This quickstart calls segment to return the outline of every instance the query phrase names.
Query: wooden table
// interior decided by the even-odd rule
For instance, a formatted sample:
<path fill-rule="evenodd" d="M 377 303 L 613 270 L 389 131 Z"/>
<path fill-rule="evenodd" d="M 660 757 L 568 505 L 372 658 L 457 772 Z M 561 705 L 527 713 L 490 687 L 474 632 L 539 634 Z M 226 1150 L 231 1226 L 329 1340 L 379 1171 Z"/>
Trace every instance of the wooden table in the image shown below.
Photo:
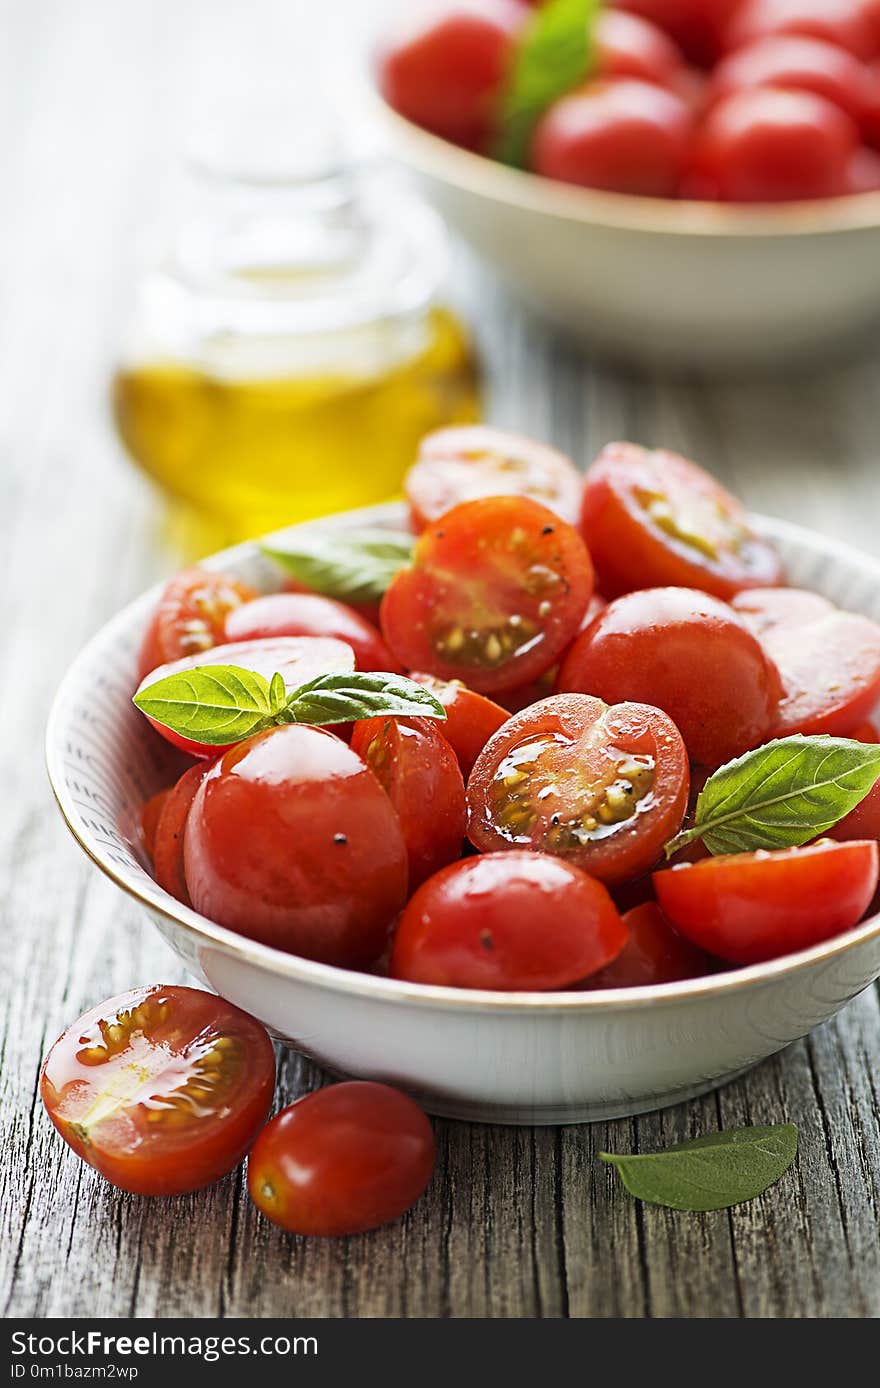
<path fill-rule="evenodd" d="M 42 764 L 42 732 L 54 686 L 80 645 L 122 603 L 171 566 L 155 539 L 156 503 L 121 453 L 107 418 L 106 390 L 132 276 L 137 235 L 162 200 L 168 155 L 191 100 L 191 73 L 226 7 L 218 3 L 115 4 L 112 0 L 4 0 L 0 65 L 0 239 L 0 629 L 3 633 L 0 690 L 0 936 L 2 943 L 0 1106 L 0 1301 L 7 1315 L 522 1317 L 863 1317 L 880 1315 L 880 1015 L 875 987 L 831 1023 L 715 1096 L 656 1115 L 586 1127 L 513 1130 L 437 1122 L 440 1162 L 427 1198 L 399 1224 L 351 1241 L 305 1241 L 286 1237 L 255 1215 L 238 1174 L 203 1194 L 157 1203 L 117 1194 L 61 1146 L 35 1097 L 45 1047 L 89 1004 L 140 982 L 182 979 L 180 968 L 135 907 L 88 865 L 65 831 L 50 796 Z M 778 512 L 878 552 L 878 405 L 880 354 L 795 379 L 717 385 L 694 377 L 672 382 L 595 365 L 519 313 L 479 270 L 464 263 L 456 286 L 489 363 L 492 418 L 544 438 L 586 460 L 610 437 L 664 442 L 702 460 L 758 509 Z M 730 1213 L 683 1215 L 635 1204 L 596 1160 L 598 1150 L 644 1150 L 724 1125 L 794 1120 L 802 1132 L 799 1165 L 766 1197 Z M 317 1081 L 314 1067 L 290 1054 L 281 1065 L 279 1094 L 286 1102 Z"/>

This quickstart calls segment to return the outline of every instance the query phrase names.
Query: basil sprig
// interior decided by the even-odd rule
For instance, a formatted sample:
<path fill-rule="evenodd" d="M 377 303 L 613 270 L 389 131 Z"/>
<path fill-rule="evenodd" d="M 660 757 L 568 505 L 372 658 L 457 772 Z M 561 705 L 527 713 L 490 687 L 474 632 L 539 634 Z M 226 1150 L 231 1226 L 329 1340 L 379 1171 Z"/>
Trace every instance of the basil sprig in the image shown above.
<path fill-rule="evenodd" d="M 203 666 L 168 676 L 139 691 L 132 700 L 137 708 L 150 718 L 178 734 L 210 746 L 228 746 L 272 726 L 295 723 L 333 725 L 381 715 L 446 719 L 445 708 L 425 687 L 394 673 L 332 672 L 288 691 L 279 672 L 269 681 L 260 674 L 233 666 Z"/>
<path fill-rule="evenodd" d="M 791 1123 L 741 1128 L 712 1134 L 672 1146 L 664 1151 L 630 1156 L 600 1153 L 601 1159 L 615 1167 L 630 1194 L 643 1201 L 682 1211 L 709 1211 L 727 1208 L 755 1198 L 777 1182 L 793 1163 L 797 1155 L 798 1129 Z"/>
<path fill-rule="evenodd" d="M 713 855 L 800 846 L 829 830 L 856 807 L 880 777 L 880 746 L 837 737 L 795 735 L 774 740 L 721 767 L 708 779 L 697 800 L 694 826 L 676 835 L 665 847 L 667 858 L 698 838 Z"/>
<path fill-rule="evenodd" d="M 310 526 L 296 529 L 287 537 L 279 537 L 261 544 L 262 551 L 284 568 L 286 572 L 317 593 L 345 602 L 376 602 L 381 599 L 396 573 L 410 562 L 414 543 L 413 537 L 402 532 L 382 528 L 350 529 Z"/>
<path fill-rule="evenodd" d="M 543 112 L 558 98 L 578 85 L 587 75 L 593 63 L 593 24 L 600 7 L 600 0 L 546 0 L 529 22 L 519 46 L 502 100 L 499 133 L 495 153 L 502 162 L 518 167 L 524 166 L 532 133 Z"/>

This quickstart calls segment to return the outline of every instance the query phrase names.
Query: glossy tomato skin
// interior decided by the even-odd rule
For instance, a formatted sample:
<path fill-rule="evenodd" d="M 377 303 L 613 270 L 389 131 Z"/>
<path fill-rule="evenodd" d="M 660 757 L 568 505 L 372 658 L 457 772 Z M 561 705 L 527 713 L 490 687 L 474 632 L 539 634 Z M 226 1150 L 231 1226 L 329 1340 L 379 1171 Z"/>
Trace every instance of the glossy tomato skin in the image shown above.
<path fill-rule="evenodd" d="M 869 97 L 870 76 L 866 66 L 844 49 L 822 40 L 796 35 L 772 35 L 732 52 L 713 71 L 707 95 L 710 104 L 740 90 L 762 87 L 809 91 L 833 103 L 859 124 L 863 121 Z"/>
<path fill-rule="evenodd" d="M 672 585 L 699 588 L 727 600 L 744 588 L 774 586 L 782 581 L 782 567 L 773 547 L 756 534 L 742 505 L 694 462 L 665 450 L 649 450 L 630 443 L 612 443 L 605 447 L 587 472 L 580 526 L 596 567 L 598 586 L 609 599 L 634 589 Z"/>
<path fill-rule="evenodd" d="M 827 832 L 827 837 L 840 841 L 880 839 L 880 780 L 878 780 L 864 798 L 854 809 Z"/>
<path fill-rule="evenodd" d="M 514 433 L 484 425 L 452 426 L 424 436 L 415 462 L 405 478 L 405 489 L 414 528 L 418 533 L 460 503 L 500 495 L 525 496 L 545 506 L 573 525 L 577 524 L 581 502 L 582 480 L 571 459 L 552 447 Z"/>
<path fill-rule="evenodd" d="M 660 906 L 678 930 L 699 947 L 731 963 L 747 965 L 779 957 L 815 945 L 851 928 L 859 921 L 873 898 L 878 878 L 878 846 L 876 840 L 841 843 L 825 840 L 805 847 L 716 857 L 655 873 L 654 884 Z"/>
<path fill-rule="evenodd" d="M 529 7 L 518 0 L 442 0 L 407 18 L 379 56 L 379 82 L 384 97 L 395 110 L 424 129 L 473 150 L 487 151 L 494 131 L 499 95 L 515 53 L 516 39 L 530 16 Z"/>
<path fill-rule="evenodd" d="M 192 905 L 186 883 L 184 865 L 184 836 L 189 813 L 200 785 L 212 765 L 211 761 L 202 761 L 186 770 L 167 794 L 156 824 L 152 854 L 155 879 L 161 887 L 176 899 L 187 906 Z"/>
<path fill-rule="evenodd" d="M 229 575 L 200 568 L 192 568 L 177 574 L 166 585 L 143 639 L 138 661 L 138 681 L 161 665 L 203 653 L 222 639 L 226 615 L 237 606 L 256 597 L 257 590 Z"/>
<path fill-rule="evenodd" d="M 140 834 L 143 845 L 150 859 L 154 858 L 156 830 L 163 807 L 171 792 L 171 788 L 166 788 L 153 795 L 142 807 L 140 817 Z"/>
<path fill-rule="evenodd" d="M 643 589 L 615 600 L 574 643 L 561 668 L 557 683 L 560 692 L 592 693 L 611 703 L 633 701 L 663 709 L 678 727 L 692 761 L 715 767 L 764 741 L 773 729 L 782 689 L 778 673 L 755 636 L 728 605 L 706 593 L 684 588 Z"/>
<path fill-rule="evenodd" d="M 664 845 L 679 829 L 687 807 L 689 775 L 686 751 L 677 728 L 663 712 L 643 705 L 623 704 L 610 708 L 597 698 L 578 694 L 553 697 L 534 705 L 509 720 L 489 742 L 473 768 L 467 787 L 469 839 L 482 852 L 525 850 L 553 853 L 610 886 L 636 877 L 656 866 Z"/>
<path fill-rule="evenodd" d="M 372 771 L 389 796 L 400 823 L 407 853 L 410 892 L 436 870 L 460 856 L 465 835 L 466 819 L 464 782 L 454 751 L 436 723 L 430 719 L 377 717 L 354 724 L 351 746 Z"/>
<path fill-rule="evenodd" d="M 377 629 L 354 609 L 332 599 L 314 594 L 296 593 L 278 593 L 263 596 L 244 604 L 230 613 L 225 621 L 225 641 L 238 642 L 291 637 L 306 638 L 332 638 L 350 646 L 355 655 L 355 668 L 360 671 L 399 672 L 399 668 Z"/>
<path fill-rule="evenodd" d="M 406 850 L 400 824 L 389 797 L 358 755 L 330 732 L 304 725 L 289 725 L 265 731 L 225 753 L 213 766 L 199 788 L 187 821 L 184 852 L 186 882 L 194 908 L 227 928 L 268 945 L 326 963 L 351 968 L 367 967 L 382 953 L 389 925 L 405 901 L 407 881 Z"/>
<path fill-rule="evenodd" d="M 555 180 L 611 192 L 664 198 L 674 196 L 686 166 L 692 131 L 692 115 L 687 103 L 677 94 L 655 84 L 630 78 L 604 79 L 599 78 L 560 98 L 543 114 L 535 129 L 530 146 L 529 167 L 536 173 Z"/>
<path fill-rule="evenodd" d="M 490 738 L 509 717 L 508 710 L 488 698 L 469 689 L 459 681 L 443 681 L 422 672 L 411 672 L 411 678 L 428 688 L 443 705 L 447 715 L 446 722 L 437 722 L 437 729 L 447 740 L 455 753 L 463 778 L 467 778 L 477 757 Z"/>
<path fill-rule="evenodd" d="M 248 1162 L 248 1186 L 252 1200 L 266 1217 L 291 1233 L 318 1236 L 339 1236 L 361 1233 L 397 1219 L 421 1197 L 432 1175 L 436 1153 L 433 1131 L 425 1114 L 410 1098 L 387 1085 L 354 1081 L 334 1084 L 311 1093 L 276 1115 L 257 1139 Z"/>
<path fill-rule="evenodd" d="M 403 914 L 394 939 L 391 960 L 391 976 L 423 984 L 506 991 L 542 991 L 562 989 L 609 963 L 625 945 L 626 935 L 621 919 L 605 886 L 557 856 L 529 852 L 483 854 L 451 865 L 425 883 L 414 895 Z"/>
<path fill-rule="evenodd" d="M 350 645 L 329 637 L 310 637 L 279 637 L 237 642 L 225 642 L 195 656 L 188 657 L 151 671 L 141 682 L 138 693 L 168 676 L 199 667 L 218 665 L 236 666 L 261 674 L 269 681 L 276 671 L 282 674 L 288 691 L 325 673 L 352 671 L 354 667 L 354 653 Z M 191 756 L 203 758 L 216 756 L 223 748 L 187 737 L 151 718 L 148 722 L 171 744 Z"/>
<path fill-rule="evenodd" d="M 616 959 L 584 982 L 584 989 L 601 989 L 655 985 L 703 976 L 712 971 L 711 962 L 707 954 L 677 932 L 664 915 L 655 901 L 648 901 L 627 911 L 622 918 L 628 934 L 627 942 Z"/>
<path fill-rule="evenodd" d="M 766 626 L 760 638 L 765 650 L 780 672 L 783 692 L 774 727 L 774 736 L 786 736 L 797 733 L 848 736 L 869 717 L 880 699 L 880 626 L 866 617 L 833 609 L 809 622 L 784 620 Z"/>
<path fill-rule="evenodd" d="M 870 58 L 878 51 L 870 0 L 860 0 L 745 0 L 735 9 L 725 33 L 725 46 L 728 50 L 738 48 L 761 37 L 784 34 L 814 37 L 836 45 L 862 59 Z"/>
<path fill-rule="evenodd" d="M 395 576 L 382 602 L 381 621 L 384 638 L 405 669 L 419 669 L 446 680 L 459 679 L 477 692 L 491 695 L 530 682 L 551 667 L 576 633 L 594 588 L 590 556 L 576 531 L 547 508 L 526 498 L 503 496 L 459 504 L 422 533 L 416 544 L 412 565 Z"/>
<path fill-rule="evenodd" d="M 186 987 L 154 985 L 130 991 L 93 1008 L 63 1033 L 47 1055 L 40 1077 L 40 1096 L 56 1129 L 75 1152 L 117 1188 L 139 1195 L 166 1196 L 197 1190 L 222 1178 L 242 1160 L 269 1114 L 275 1082 L 275 1058 L 268 1032 L 253 1018 L 213 994 Z"/>
<path fill-rule="evenodd" d="M 677 44 L 655 23 L 622 9 L 601 9 L 596 17 L 593 32 L 595 48 L 595 72 L 602 77 L 626 77 L 654 83 L 677 91 L 684 72 L 683 56 Z"/>
<path fill-rule="evenodd" d="M 722 50 L 726 31 L 740 0 L 617 0 L 619 8 L 639 15 L 651 21 L 672 37 L 691 61 L 702 66 L 710 66 Z"/>

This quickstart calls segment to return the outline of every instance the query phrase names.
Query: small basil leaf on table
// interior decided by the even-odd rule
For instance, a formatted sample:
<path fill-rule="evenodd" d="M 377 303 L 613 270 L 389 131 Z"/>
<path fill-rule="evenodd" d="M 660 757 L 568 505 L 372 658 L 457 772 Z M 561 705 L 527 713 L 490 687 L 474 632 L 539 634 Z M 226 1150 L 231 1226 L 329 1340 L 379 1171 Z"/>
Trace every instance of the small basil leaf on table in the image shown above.
<path fill-rule="evenodd" d="M 281 721 L 324 725 L 350 722 L 381 715 L 446 719 L 446 712 L 443 706 L 428 689 L 402 676 L 389 673 L 373 673 L 347 672 L 320 676 L 292 692 L 283 711 L 279 716 Z"/>
<path fill-rule="evenodd" d="M 616 1168 L 626 1189 L 639 1200 L 683 1211 L 707 1211 L 727 1208 L 755 1198 L 779 1180 L 797 1156 L 798 1129 L 791 1123 L 735 1129 L 684 1142 L 661 1152 L 630 1156 L 600 1153 L 601 1159 Z"/>
<path fill-rule="evenodd" d="M 801 846 L 834 826 L 857 806 L 880 777 L 880 746 L 837 737 L 795 735 L 770 742 L 723 766 L 708 779 L 697 800 L 694 827 L 679 834 L 666 845 L 667 857 L 699 838 L 713 855 Z"/>
<path fill-rule="evenodd" d="M 274 722 L 269 682 L 262 675 L 234 666 L 213 665 L 199 667 L 170 675 L 138 692 L 133 699 L 135 706 L 148 717 L 180 734 L 208 745 L 223 746 L 246 738 Z"/>
<path fill-rule="evenodd" d="M 352 602 L 375 602 L 381 599 L 396 573 L 410 562 L 414 541 L 412 536 L 395 530 L 377 528 L 363 529 L 322 528 L 315 526 L 294 530 L 288 538 L 280 537 L 261 544 L 262 551 L 311 590 L 338 600 Z"/>
<path fill-rule="evenodd" d="M 540 116 L 556 99 L 577 86 L 587 75 L 592 65 L 594 47 L 592 37 L 593 24 L 600 8 L 600 0 L 546 0 L 530 21 L 520 43 L 501 105 L 500 128 L 496 149 L 497 157 L 503 162 L 520 168 L 525 164 L 530 139 Z"/>

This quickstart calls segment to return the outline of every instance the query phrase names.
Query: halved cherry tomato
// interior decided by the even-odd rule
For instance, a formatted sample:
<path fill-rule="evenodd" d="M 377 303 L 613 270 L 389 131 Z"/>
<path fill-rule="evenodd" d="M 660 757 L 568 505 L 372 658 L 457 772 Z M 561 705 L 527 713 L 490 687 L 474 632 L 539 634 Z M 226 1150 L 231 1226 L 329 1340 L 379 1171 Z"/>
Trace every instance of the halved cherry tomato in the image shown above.
<path fill-rule="evenodd" d="M 665 843 L 680 827 L 687 805 L 689 776 L 686 752 L 679 731 L 663 711 L 627 702 L 611 708 L 598 699 L 578 694 L 551 697 L 513 717 L 489 742 L 476 763 L 468 783 L 468 837 L 483 853 L 504 849 L 528 849 L 556 854 L 611 885 L 636 876 L 655 865 Z"/>
<path fill-rule="evenodd" d="M 355 656 L 356 668 L 361 671 L 398 671 L 399 667 L 377 629 L 352 608 L 323 596 L 303 593 L 278 593 L 263 596 L 242 605 L 230 613 L 226 620 L 224 637 L 229 643 L 290 637 L 333 638 L 350 646 Z"/>
<path fill-rule="evenodd" d="M 522 436 L 485 425 L 451 427 L 431 433 L 422 440 L 417 457 L 404 482 L 414 527 L 420 531 L 462 502 L 500 495 L 525 496 L 542 504 L 573 525 L 577 525 L 581 503 L 582 479 L 572 461 L 556 449 Z"/>
<path fill-rule="evenodd" d="M 407 880 L 406 849 L 397 814 L 377 779 L 351 748 L 327 731 L 304 725 L 288 725 L 268 730 L 227 751 L 207 772 L 190 810 L 185 833 L 185 876 L 194 908 L 220 924 L 265 944 L 327 963 L 353 968 L 368 966 L 382 953 L 390 923 L 405 902 Z"/>
<path fill-rule="evenodd" d="M 600 9 L 594 22 L 593 39 L 595 55 L 593 72 L 602 77 L 631 77 L 677 90 L 684 72 L 684 62 L 681 50 L 668 34 L 656 24 L 636 14 L 614 9 Z"/>
<path fill-rule="evenodd" d="M 193 568 L 175 575 L 166 585 L 143 639 L 138 661 L 138 676 L 140 680 L 159 666 L 205 652 L 223 639 L 224 625 L 227 614 L 240 604 L 258 596 L 256 589 L 229 575 L 200 568 Z"/>
<path fill-rule="evenodd" d="M 865 0 L 744 0 L 736 8 L 725 34 L 725 46 L 729 51 L 768 35 L 791 34 L 817 38 L 836 45 L 861 58 L 869 58 L 877 52 L 876 41 L 869 5 Z"/>
<path fill-rule="evenodd" d="M 497 698 L 509 714 L 518 713 L 531 705 L 549 697 L 554 693 L 559 670 L 559 666 L 554 666 L 538 679 L 527 684 L 514 689 L 502 691 Z M 607 605 L 606 599 L 594 591 L 590 599 L 578 630 L 584 631 Z"/>
<path fill-rule="evenodd" d="M 835 611 L 834 604 L 821 595 L 810 590 L 784 587 L 746 590 L 731 598 L 731 605 L 759 638 L 766 630 L 777 625 L 796 626 L 805 626 Z"/>
<path fill-rule="evenodd" d="M 662 450 L 647 450 L 634 444 L 612 443 L 605 447 L 587 472 L 581 526 L 596 568 L 599 586 L 609 598 L 639 588 L 672 585 L 696 587 L 726 599 L 744 588 L 773 586 L 782 581 L 781 563 L 771 545 L 756 534 L 743 507 L 705 471 L 679 455 Z"/>
<path fill-rule="evenodd" d="M 165 801 L 157 821 L 153 849 L 154 876 L 159 885 L 177 900 L 189 906 L 191 902 L 186 883 L 184 865 L 184 838 L 187 820 L 197 791 L 212 764 L 207 759 L 186 770 L 167 794 Z"/>
<path fill-rule="evenodd" d="M 138 692 L 171 675 L 200 667 L 217 665 L 236 666 L 261 674 L 270 681 L 276 671 L 281 674 L 289 691 L 323 674 L 354 670 L 354 652 L 347 643 L 328 637 L 278 637 L 249 641 L 223 643 L 201 653 L 153 670 L 142 680 Z M 204 743 L 187 737 L 151 718 L 150 722 L 168 742 L 194 757 L 213 757 L 223 750 L 222 746 Z"/>
<path fill-rule="evenodd" d="M 671 36 L 691 61 L 704 66 L 710 65 L 722 50 L 724 33 L 741 0 L 615 0 L 619 8 L 635 13 L 651 21 Z"/>
<path fill-rule="evenodd" d="M 388 794 L 399 820 L 407 852 L 410 891 L 439 868 L 460 857 L 465 834 L 466 816 L 464 782 L 454 751 L 436 724 L 430 719 L 377 717 L 355 723 L 351 744 L 352 750 L 361 756 Z"/>
<path fill-rule="evenodd" d="M 805 847 L 716 857 L 654 873 L 654 883 L 661 908 L 680 932 L 707 952 L 733 963 L 753 964 L 804 949 L 844 932 L 857 923 L 872 900 L 878 879 L 878 846 L 875 840 L 840 843 L 825 840 Z"/>
<path fill-rule="evenodd" d="M 222 1178 L 242 1160 L 268 1116 L 275 1083 L 275 1057 L 268 1033 L 255 1019 L 214 994 L 186 987 L 154 985 L 133 990 L 94 1007 L 63 1033 L 46 1057 L 40 1077 L 40 1094 L 53 1125 L 72 1149 L 116 1187 L 135 1194 L 167 1196 L 197 1190 Z"/>
<path fill-rule="evenodd" d="M 156 829 L 164 805 L 171 792 L 171 788 L 167 788 L 154 795 L 143 805 L 140 816 L 140 826 L 142 842 L 151 860 L 154 856 Z"/>
<path fill-rule="evenodd" d="M 509 717 L 508 710 L 488 698 L 469 689 L 459 681 L 444 681 L 420 672 L 412 672 L 411 678 L 428 688 L 443 705 L 447 715 L 446 721 L 437 723 L 437 729 L 449 742 L 457 758 L 462 775 L 466 780 L 477 757 L 489 739 Z"/>
<path fill-rule="evenodd" d="M 606 887 L 573 865 L 546 854 L 506 852 L 470 858 L 447 867 L 423 885 L 407 905 L 395 935 L 391 959 L 391 976 L 417 983 L 496 990 L 541 991 L 564 988 L 609 963 L 626 944 L 626 932 Z"/>
<path fill-rule="evenodd" d="M 880 730 L 873 721 L 866 721 L 855 728 L 847 735 L 853 739 L 862 743 L 873 744 L 880 743 Z"/>
<path fill-rule="evenodd" d="M 822 733 L 847 736 L 870 716 L 880 697 L 880 626 L 864 616 L 833 609 L 813 620 L 792 622 L 785 619 L 765 627 L 759 640 L 779 671 L 784 691 L 774 727 L 775 737 L 799 733 Z"/>
<path fill-rule="evenodd" d="M 628 933 L 627 942 L 618 957 L 583 983 L 584 989 L 602 989 L 653 985 L 702 976 L 711 972 L 711 963 L 706 953 L 677 932 L 664 915 L 655 901 L 648 901 L 627 911 L 622 919 Z"/>
<path fill-rule="evenodd" d="M 782 690 L 779 675 L 752 632 L 728 605 L 704 592 L 682 588 L 656 588 L 630 593 L 612 602 L 573 644 L 560 670 L 557 686 L 561 692 L 593 693 L 609 702 L 633 701 L 663 709 L 677 725 L 692 760 L 714 767 L 759 744 L 771 734 Z"/>
<path fill-rule="evenodd" d="M 420 1198 L 429 1182 L 435 1162 L 435 1143 L 431 1124 L 422 1110 L 408 1096 L 384 1084 L 355 1081 L 330 1085 L 304 1097 L 275 1116 L 258 1137 L 248 1161 L 248 1187 L 252 1200 L 267 1218 L 289 1232 L 305 1235 L 334 1236 L 360 1233 L 395 1220 Z"/>
<path fill-rule="evenodd" d="M 713 72 L 707 94 L 709 104 L 722 99 L 736 91 L 758 87 L 767 87 L 809 91 L 832 102 L 859 124 L 863 121 L 869 94 L 870 79 L 868 69 L 850 53 L 832 43 L 804 36 L 783 34 L 769 36 L 736 50 L 724 59 Z"/>
<path fill-rule="evenodd" d="M 491 694 L 529 682 L 551 667 L 577 631 L 592 592 L 593 578 L 589 555 L 576 531 L 551 511 L 526 497 L 493 497 L 457 505 L 421 535 L 415 546 L 412 566 L 396 574 L 382 602 L 381 620 L 384 637 L 405 668 L 423 670 L 444 679 L 460 679 L 478 692 Z"/>
<path fill-rule="evenodd" d="M 880 839 L 880 780 L 878 780 L 864 798 L 854 809 L 827 832 L 827 837 L 840 841 L 872 839 Z"/>

